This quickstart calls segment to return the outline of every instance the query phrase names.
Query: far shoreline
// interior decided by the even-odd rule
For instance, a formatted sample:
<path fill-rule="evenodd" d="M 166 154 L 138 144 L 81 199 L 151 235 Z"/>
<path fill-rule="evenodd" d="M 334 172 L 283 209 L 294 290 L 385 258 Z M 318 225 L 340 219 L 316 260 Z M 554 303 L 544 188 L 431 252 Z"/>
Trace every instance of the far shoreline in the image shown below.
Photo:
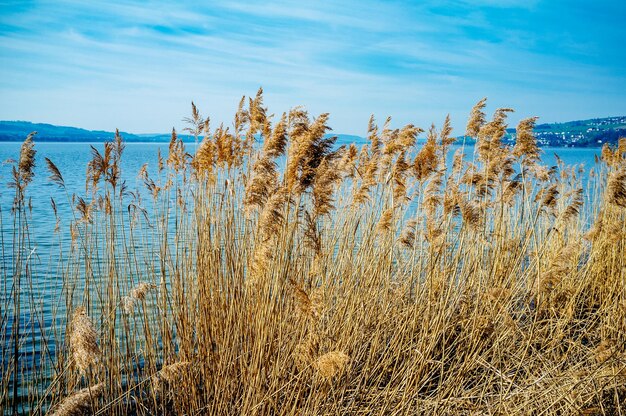
<path fill-rule="evenodd" d="M 49 139 L 39 140 L 35 135 L 34 142 L 40 144 L 44 143 L 67 144 L 101 144 L 111 140 L 107 139 L 99 140 L 67 140 Z M 595 146 L 585 146 L 563 145 L 554 144 L 546 145 L 539 145 L 540 148 L 553 148 L 576 149 L 592 149 L 599 150 L 607 143 L 600 143 Z M 161 140 L 143 140 L 139 141 L 133 140 L 124 140 L 125 143 L 130 144 L 168 144 L 169 140 L 159 139 Z M 5 139 L 0 139 L 0 143 L 18 143 L 23 142 L 24 139 Z M 182 141 L 186 144 L 192 144 L 200 143 L 202 139 L 199 138 L 198 141 L 185 139 Z M 362 141 L 343 142 L 340 144 L 351 144 L 349 143 L 359 144 L 367 142 L 367 138 L 362 138 Z M 458 138 L 455 145 L 463 145 L 462 138 Z M 463 143 L 468 146 L 474 146 L 475 142 L 467 142 Z M 426 139 L 418 139 L 418 144 L 423 144 Z M 515 143 L 509 143 L 511 146 Z"/>

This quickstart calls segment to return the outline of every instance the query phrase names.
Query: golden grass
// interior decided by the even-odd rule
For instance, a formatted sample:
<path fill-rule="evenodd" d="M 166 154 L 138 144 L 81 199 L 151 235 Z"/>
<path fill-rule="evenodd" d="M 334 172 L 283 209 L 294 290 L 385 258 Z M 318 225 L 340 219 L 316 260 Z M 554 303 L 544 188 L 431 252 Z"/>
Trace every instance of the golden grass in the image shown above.
<path fill-rule="evenodd" d="M 66 196 L 76 215 L 69 224 L 61 222 L 60 231 L 71 233 L 73 245 L 58 268 L 63 285 L 60 331 L 37 335 L 44 344 L 55 344 L 56 354 L 44 355 L 35 373 L 20 373 L 20 332 L 3 333 L 3 357 L 15 357 L 2 379 L 2 402 L 16 410 L 17 385 L 30 387 L 22 400 L 35 415 L 51 407 L 58 414 L 272 414 L 451 414 L 531 414 L 535 415 L 620 414 L 626 412 L 626 139 L 613 149 L 606 147 L 589 178 L 561 163 L 553 168 L 541 165 L 532 131 L 536 118 L 520 121 L 516 147 L 502 145 L 508 109 L 499 109 L 486 121 L 483 99 L 472 109 L 466 135 L 477 139 L 475 158 L 464 157 L 465 145 L 458 150 L 451 164 L 444 160 L 454 140 L 448 117 L 439 133 L 433 125 L 423 146 L 415 143 L 422 130 L 412 125 L 394 129 L 389 118 L 381 129 L 370 119 L 367 145 L 336 148 L 328 135 L 328 113 L 312 118 L 300 106 L 284 114 L 274 125 L 259 91 L 255 98 L 241 101 L 232 130 L 221 125 L 212 131 L 194 104 L 188 130 L 200 144 L 193 156 L 173 131 L 167 158 L 148 161 L 139 174 L 145 189 L 130 190 L 121 181 L 120 163 L 124 149 L 121 137 L 105 145 L 103 154 L 94 148 L 88 170 L 86 195 Z M 14 175 L 17 201 L 26 201 L 35 155 L 31 137 L 24 144 Z M 27 224 L 16 220 L 15 246 L 29 247 L 31 235 Z M 34 301 L 22 305 L 18 292 L 2 308 L 18 312 L 23 306 L 42 317 Z M 30 258 L 18 257 L 14 266 L 28 283 Z M 63 177 L 52 161 L 46 160 L 54 183 L 64 188 Z M 16 217 L 28 215 L 24 202 L 13 209 Z"/>

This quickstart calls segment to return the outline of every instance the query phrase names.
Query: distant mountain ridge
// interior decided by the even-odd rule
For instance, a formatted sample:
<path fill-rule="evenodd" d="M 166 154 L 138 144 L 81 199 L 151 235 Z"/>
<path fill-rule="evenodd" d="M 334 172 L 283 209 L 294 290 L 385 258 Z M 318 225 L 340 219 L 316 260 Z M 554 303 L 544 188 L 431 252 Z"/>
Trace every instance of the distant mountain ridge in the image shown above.
<path fill-rule="evenodd" d="M 544 146 L 589 147 L 598 147 L 606 143 L 615 144 L 620 137 L 626 137 L 626 116 L 616 116 L 614 117 L 598 118 L 560 123 L 544 123 L 536 125 L 535 132 L 539 145 Z M 36 140 L 40 142 L 101 142 L 113 139 L 115 133 L 98 130 L 88 130 L 80 128 L 22 121 L 0 121 L 0 141 L 23 141 L 30 132 L 37 131 Z M 137 134 L 125 132 L 119 132 L 126 142 L 167 142 L 171 138 L 171 133 Z M 346 144 L 354 142 L 361 143 L 365 141 L 364 137 L 344 134 L 331 134 L 338 137 L 337 144 Z M 515 128 L 510 128 L 503 142 L 511 144 L 515 142 Z M 194 142 L 193 137 L 189 135 L 179 134 L 180 138 L 187 142 Z"/>

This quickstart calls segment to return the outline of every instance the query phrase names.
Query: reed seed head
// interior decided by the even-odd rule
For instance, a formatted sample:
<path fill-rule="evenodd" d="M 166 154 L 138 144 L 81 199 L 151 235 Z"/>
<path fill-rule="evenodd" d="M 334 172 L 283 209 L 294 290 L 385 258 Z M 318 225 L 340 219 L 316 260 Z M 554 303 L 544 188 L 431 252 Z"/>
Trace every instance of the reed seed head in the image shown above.
<path fill-rule="evenodd" d="M 105 386 L 103 382 L 96 385 L 81 389 L 62 400 L 59 405 L 52 409 L 50 414 L 53 416 L 75 416 L 92 415 L 96 409 L 92 406 L 96 406 L 99 398 L 103 395 Z"/>
<path fill-rule="evenodd" d="M 315 363 L 315 367 L 321 376 L 327 379 L 331 379 L 344 371 L 350 359 L 348 355 L 341 351 L 333 351 L 320 356 Z"/>
<path fill-rule="evenodd" d="M 84 374 L 90 366 L 96 362 L 100 356 L 100 350 L 97 343 L 98 336 L 94 324 L 86 312 L 85 308 L 81 306 L 74 311 L 71 323 L 71 331 L 69 340 L 73 358 L 76 365 L 80 372 Z"/>

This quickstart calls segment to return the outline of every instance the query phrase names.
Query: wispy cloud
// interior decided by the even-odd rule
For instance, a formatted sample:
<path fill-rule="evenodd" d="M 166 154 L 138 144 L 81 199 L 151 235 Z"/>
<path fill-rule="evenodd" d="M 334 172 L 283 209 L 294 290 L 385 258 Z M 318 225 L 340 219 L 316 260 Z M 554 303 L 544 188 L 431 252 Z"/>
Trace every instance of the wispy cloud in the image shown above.
<path fill-rule="evenodd" d="M 368 114 L 395 115 L 398 123 L 439 121 L 449 111 L 460 128 L 472 103 L 486 94 L 494 105 L 516 106 L 520 116 L 532 113 L 553 120 L 626 112 L 626 104 L 620 93 L 626 86 L 626 78 L 619 67 L 625 53 L 620 41 L 626 33 L 622 26 L 610 26 L 610 35 L 583 29 L 606 17 L 606 7 L 614 14 L 625 10 L 612 0 L 582 12 L 582 5 L 564 2 L 518 1 L 382 2 L 367 1 L 329 2 L 191 2 L 88 2 L 65 0 L 55 2 L 11 3 L 0 5 L 0 93 L 3 98 L 0 110 L 1 119 L 24 119 L 107 129 L 118 127 L 131 131 L 164 131 L 180 122 L 192 98 L 217 121 L 228 122 L 241 94 L 252 94 L 262 84 L 272 111 L 282 111 L 301 103 L 314 112 L 330 111 L 335 131 L 363 134 Z"/>

